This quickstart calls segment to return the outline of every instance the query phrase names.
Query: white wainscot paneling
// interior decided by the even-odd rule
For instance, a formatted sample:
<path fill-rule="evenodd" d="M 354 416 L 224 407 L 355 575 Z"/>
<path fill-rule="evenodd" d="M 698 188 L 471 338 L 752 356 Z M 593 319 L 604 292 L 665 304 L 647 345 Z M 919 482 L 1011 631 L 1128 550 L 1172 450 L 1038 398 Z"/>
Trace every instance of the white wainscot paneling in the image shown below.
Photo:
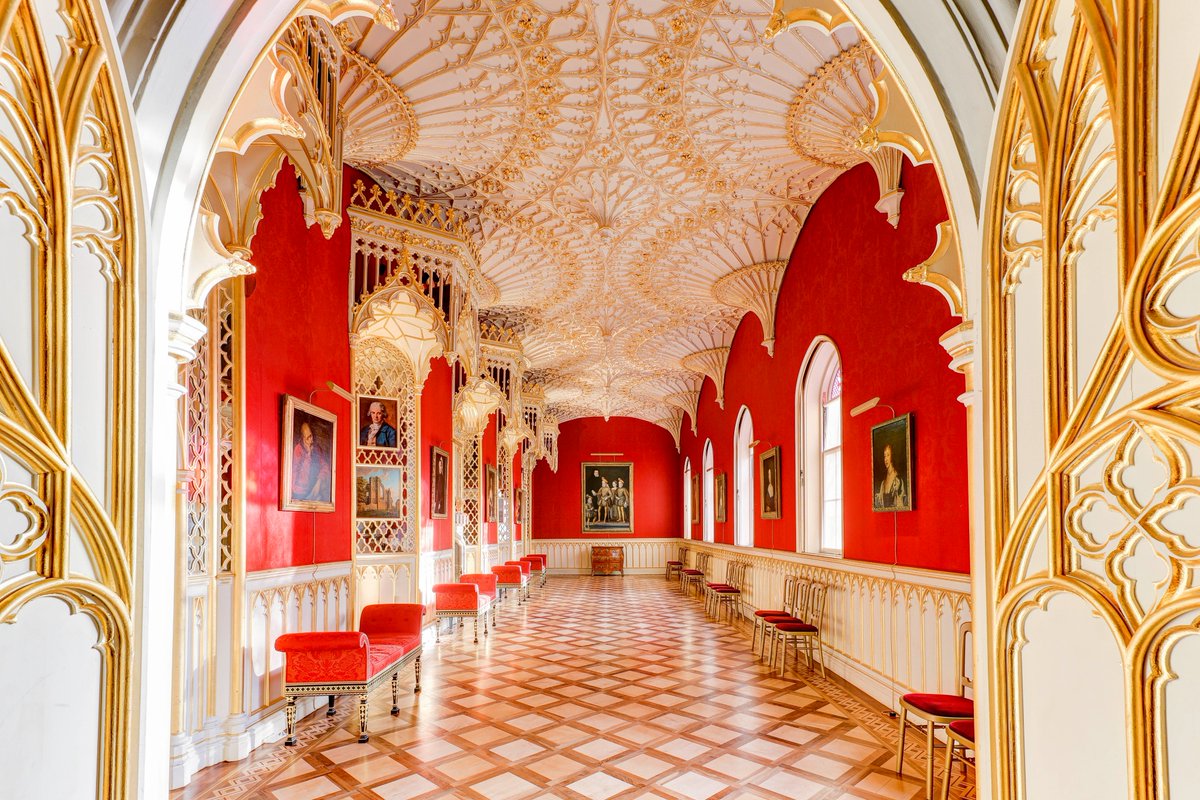
<path fill-rule="evenodd" d="M 592 545 L 622 545 L 625 550 L 625 569 L 627 574 L 643 574 L 664 573 L 666 560 L 676 557 L 681 540 L 670 538 L 661 539 L 606 538 L 602 539 L 534 539 L 529 542 L 528 552 L 546 554 L 548 561 L 548 568 L 552 574 L 590 574 L 591 550 Z"/>
<path fill-rule="evenodd" d="M 898 695 L 912 691 L 953 693 L 956 689 L 957 629 L 970 619 L 970 576 L 825 557 L 689 541 L 688 565 L 695 564 L 695 553 L 706 551 L 712 555 L 709 577 L 724 578 L 729 560 L 748 561 L 747 613 L 758 608 L 778 608 L 782 602 L 785 577 L 793 575 L 828 586 L 822 638 L 829 660 L 827 667 L 883 704 L 895 708 Z"/>
<path fill-rule="evenodd" d="M 418 596 L 419 588 L 416 581 L 418 556 L 407 554 L 403 555 L 387 554 L 378 556 L 359 556 L 355 566 L 355 595 L 358 613 L 367 605 L 382 603 L 404 603 L 419 602 Z"/>
<path fill-rule="evenodd" d="M 422 553 L 421 560 L 420 585 L 421 597 L 426 607 L 425 625 L 432 624 L 434 611 L 434 596 L 431 588 L 438 583 L 455 582 L 454 570 L 453 549 Z"/>
<path fill-rule="evenodd" d="M 172 740 L 171 783 L 174 788 L 186 784 L 197 770 L 222 761 L 243 759 L 258 745 L 281 738 L 285 727 L 282 696 L 283 655 L 274 650 L 274 640 L 283 633 L 348 629 L 350 619 L 350 562 L 263 571 L 248 575 L 241 596 L 245 647 L 240 653 L 230 647 L 235 638 L 230 622 L 233 618 L 232 582 L 227 577 L 194 579 L 187 587 L 183 635 L 187 644 L 180 673 L 186 689 L 186 719 Z M 319 697 L 300 700 L 300 715 L 307 715 L 317 708 Z M 239 675 L 240 705 L 233 694 L 234 675 Z"/>

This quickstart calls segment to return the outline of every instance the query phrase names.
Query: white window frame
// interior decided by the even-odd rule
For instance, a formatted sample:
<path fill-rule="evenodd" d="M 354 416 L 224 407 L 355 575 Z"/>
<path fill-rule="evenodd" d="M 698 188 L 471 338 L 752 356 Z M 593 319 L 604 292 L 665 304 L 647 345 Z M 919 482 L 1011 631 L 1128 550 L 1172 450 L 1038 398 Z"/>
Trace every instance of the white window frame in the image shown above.
<path fill-rule="evenodd" d="M 702 536 L 704 542 L 715 542 L 715 534 L 714 481 L 715 483 L 713 448 L 711 440 L 706 440 L 703 453 L 702 500 Z"/>
<path fill-rule="evenodd" d="M 754 487 L 754 454 L 753 450 L 754 436 L 752 416 L 748 407 L 742 406 L 735 427 L 733 447 L 734 457 L 734 493 L 733 516 L 735 540 L 735 546 L 754 547 L 754 516 L 753 509 Z"/>
<path fill-rule="evenodd" d="M 691 506 L 692 502 L 691 485 L 692 471 L 690 458 L 685 458 L 683 468 L 683 519 L 684 523 L 683 530 L 683 538 L 688 539 L 693 539 L 692 516 L 692 510 Z"/>
<path fill-rule="evenodd" d="M 843 363 L 835 344 L 829 337 L 819 336 L 813 340 L 805 357 L 796 385 L 796 462 L 798 466 L 796 484 L 797 514 L 797 551 L 841 558 L 844 551 L 822 548 L 822 516 L 824 497 L 822 484 L 823 470 L 822 432 L 823 416 L 822 393 L 829 379 Z M 844 464 L 843 460 L 843 545 L 844 549 Z M 843 407 L 843 444 L 845 412 Z"/>

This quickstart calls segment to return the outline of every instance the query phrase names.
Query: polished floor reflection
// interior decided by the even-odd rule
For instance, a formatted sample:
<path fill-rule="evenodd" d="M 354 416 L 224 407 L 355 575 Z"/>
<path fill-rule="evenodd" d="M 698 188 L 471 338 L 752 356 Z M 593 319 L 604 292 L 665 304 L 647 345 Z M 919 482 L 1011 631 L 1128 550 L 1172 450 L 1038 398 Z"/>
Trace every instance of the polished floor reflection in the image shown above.
<path fill-rule="evenodd" d="M 347 798 L 378 800 L 561 798 L 595 800 L 634 798 L 805 800 L 909 800 L 923 795 L 923 737 L 913 736 L 905 778 L 896 777 L 893 762 L 896 723 L 879 706 L 803 668 L 782 678 L 771 675 L 749 650 L 748 627 L 735 628 L 706 619 L 701 605 L 658 577 L 553 578 L 520 608 L 508 601 L 491 636 L 474 646 L 468 627 L 425 646 L 421 695 L 402 694 L 400 717 L 391 717 L 385 691 L 372 698 L 371 742 L 357 745 L 353 732 L 357 725 L 349 700 L 340 700 L 335 718 L 318 713 L 301 722 L 298 748 L 264 745 L 248 761 L 205 769 L 175 800 L 305 800 Z M 968 778 L 957 776 L 951 797 L 974 798 Z"/>

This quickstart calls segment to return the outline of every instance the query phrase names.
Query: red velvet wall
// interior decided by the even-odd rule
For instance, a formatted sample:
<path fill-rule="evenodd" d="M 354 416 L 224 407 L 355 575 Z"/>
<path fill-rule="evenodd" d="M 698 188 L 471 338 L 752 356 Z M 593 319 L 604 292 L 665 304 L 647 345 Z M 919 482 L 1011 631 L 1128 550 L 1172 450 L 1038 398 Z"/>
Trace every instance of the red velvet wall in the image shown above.
<path fill-rule="evenodd" d="M 498 544 L 498 527 L 496 521 L 487 521 L 486 513 L 488 484 L 487 479 L 487 470 L 489 466 L 495 468 L 497 464 L 497 437 L 498 413 L 493 413 L 488 419 L 488 423 L 482 441 L 480 478 L 483 495 L 483 504 L 481 511 L 488 544 Z"/>
<path fill-rule="evenodd" d="M 434 358 L 422 392 L 420 425 L 421 439 L 420 515 L 422 528 L 432 528 L 433 550 L 445 550 L 451 548 L 453 543 L 453 481 L 450 480 L 447 517 L 443 519 L 431 519 L 431 485 L 432 463 L 431 448 L 435 446 L 445 451 L 453 464 L 453 418 L 452 413 L 453 371 L 444 358 Z"/>
<path fill-rule="evenodd" d="M 343 560 L 351 558 L 351 505 L 353 501 L 351 451 L 355 422 L 350 404 L 324 388 L 328 379 L 350 389 L 350 358 L 346 296 L 350 246 L 349 223 L 346 217 L 328 241 L 317 226 L 306 227 L 296 178 L 290 164 L 285 163 L 273 188 L 264 193 L 262 201 L 264 215 L 251 245 L 256 274 L 246 279 L 245 351 L 246 513 L 246 566 L 249 571 Z M 335 512 L 321 513 L 279 510 L 282 397 L 287 393 L 306 401 L 318 389 L 311 402 L 337 414 Z M 355 173 L 348 170 L 344 184 L 347 202 Z"/>
<path fill-rule="evenodd" d="M 729 474 L 728 523 L 716 525 L 716 541 L 733 543 L 732 458 L 734 427 L 742 405 L 751 409 L 758 454 L 777 444 L 781 448 L 783 486 L 796 487 L 796 382 L 813 337 L 824 334 L 838 347 L 843 367 L 844 557 L 892 564 L 894 547 L 901 565 L 961 572 L 969 572 L 966 410 L 955 398 L 965 390 L 962 376 L 952 372 L 938 338 L 957 323 L 941 296 L 930 288 L 902 281 L 902 272 L 928 258 L 936 242 L 935 225 L 948 217 L 935 171 L 931 166 L 913 167 L 906 163 L 902 177 L 903 197 L 899 228 L 894 230 L 874 207 L 879 192 L 872 168 L 864 163 L 843 175 L 826 190 L 811 211 L 792 254 L 778 300 L 774 358 L 761 346 L 762 330 L 756 316 L 745 316 L 734 340 L 725 378 L 725 411 L 717 407 L 713 382 L 705 380 L 698 411 L 698 436 L 693 436 L 685 419 L 681 454 L 691 459 L 693 475 L 701 475 L 705 439 L 713 441 L 715 472 Z M 891 416 L 881 407 L 851 419 L 849 409 L 877 395 L 900 414 L 913 412 L 914 511 L 896 514 L 898 541 L 894 546 L 893 514 L 871 512 L 870 429 Z M 796 495 L 793 488 L 783 493 L 783 514 L 780 520 L 761 520 L 755 512 L 755 546 L 794 552 L 797 535 Z M 702 538 L 699 523 L 691 535 Z"/>
<path fill-rule="evenodd" d="M 555 473 L 542 461 L 533 472 L 533 536 L 538 539 L 579 538 L 656 538 L 680 536 L 680 509 L 683 503 L 680 480 L 681 462 L 671 434 L 657 425 L 636 418 L 614 417 L 608 422 L 595 417 L 568 421 L 561 425 L 559 439 L 559 468 Z M 633 534 L 582 533 L 581 463 L 601 460 L 632 461 L 633 467 Z M 618 458 L 592 457 L 593 452 L 625 454 Z"/>

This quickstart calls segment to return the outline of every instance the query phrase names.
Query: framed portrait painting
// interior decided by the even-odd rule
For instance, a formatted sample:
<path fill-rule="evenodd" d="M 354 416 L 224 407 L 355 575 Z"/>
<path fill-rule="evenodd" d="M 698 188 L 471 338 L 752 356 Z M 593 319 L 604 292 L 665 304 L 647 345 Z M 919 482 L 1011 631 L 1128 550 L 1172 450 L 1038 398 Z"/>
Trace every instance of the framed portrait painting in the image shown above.
<path fill-rule="evenodd" d="M 700 479 L 699 475 L 693 475 L 691 478 L 691 516 L 690 522 L 697 525 L 700 521 L 700 508 L 701 502 Z"/>
<path fill-rule="evenodd" d="M 875 426 L 871 429 L 872 467 L 872 511 L 880 512 L 897 511 L 909 511 L 913 509 L 913 484 L 911 439 L 912 417 L 911 412 Z"/>
<path fill-rule="evenodd" d="M 446 519 L 448 515 L 449 485 L 450 466 L 448 453 L 436 446 L 431 447 L 430 468 L 430 519 Z"/>
<path fill-rule="evenodd" d="M 331 512 L 335 510 L 334 499 L 336 460 L 335 456 L 337 419 L 333 413 L 289 395 L 284 397 L 282 417 L 281 448 L 281 470 L 280 509 L 285 510 Z"/>
<path fill-rule="evenodd" d="M 398 400 L 391 398 L 359 395 L 358 400 L 358 446 L 364 448 L 387 449 L 395 449 L 398 445 L 397 429 L 395 428 L 398 412 Z"/>
<path fill-rule="evenodd" d="M 714 491 L 715 521 L 719 523 L 726 523 L 727 477 L 727 473 L 721 473 L 716 476 L 714 480 Z"/>
<path fill-rule="evenodd" d="M 487 465 L 485 476 L 485 496 L 484 500 L 485 508 L 484 522 L 497 522 L 498 496 L 498 483 L 496 466 L 491 465 Z"/>
<path fill-rule="evenodd" d="M 780 448 L 776 446 L 759 455 L 759 481 L 760 519 L 780 519 L 782 496 L 781 477 Z"/>
<path fill-rule="evenodd" d="M 581 465 L 582 508 L 583 532 L 633 532 L 633 464 L 629 462 L 586 462 Z"/>
<path fill-rule="evenodd" d="M 396 518 L 402 516 L 402 502 L 401 469 L 393 467 L 357 466 L 356 471 L 356 516 L 361 519 Z"/>

